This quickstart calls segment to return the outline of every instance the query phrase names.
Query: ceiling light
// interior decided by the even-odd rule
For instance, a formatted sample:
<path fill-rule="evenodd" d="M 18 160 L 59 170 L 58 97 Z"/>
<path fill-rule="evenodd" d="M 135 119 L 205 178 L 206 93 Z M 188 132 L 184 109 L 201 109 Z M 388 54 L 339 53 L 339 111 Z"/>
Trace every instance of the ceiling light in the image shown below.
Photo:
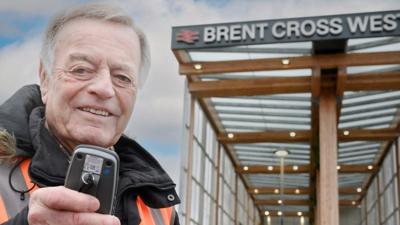
<path fill-rule="evenodd" d="M 228 132 L 227 137 L 230 139 L 234 138 L 234 134 L 233 133 L 229 133 Z"/>
<path fill-rule="evenodd" d="M 347 136 L 351 133 L 347 130 L 346 130 L 342 132 L 344 133 L 343 134 L 346 136 Z"/>
<path fill-rule="evenodd" d="M 336 170 L 338 170 L 342 169 L 341 168 L 340 164 L 339 166 L 338 164 L 336 168 L 338 169 Z"/>
<path fill-rule="evenodd" d="M 248 166 L 244 166 L 243 169 L 244 171 L 248 171 L 249 167 Z"/>
<path fill-rule="evenodd" d="M 277 200 L 278 204 L 282 204 L 282 200 L 278 200 L 278 202 Z"/>
<path fill-rule="evenodd" d="M 277 214 L 278 216 L 282 216 L 282 212 L 280 211 L 278 211 Z"/>
<path fill-rule="evenodd" d="M 302 212 L 297 212 L 298 217 L 299 216 L 302 216 Z"/>
<path fill-rule="evenodd" d="M 295 137 L 296 135 L 296 133 L 294 132 L 290 132 L 289 136 L 290 134 L 290 137 Z"/>
<path fill-rule="evenodd" d="M 274 152 L 274 154 L 278 157 L 285 157 L 290 153 L 285 149 L 280 149 Z"/>
<path fill-rule="evenodd" d="M 352 201 L 352 205 L 356 205 L 356 201 Z"/>
<path fill-rule="evenodd" d="M 296 171 L 300 168 L 296 165 L 295 165 L 292 167 L 294 171 Z"/>
<path fill-rule="evenodd" d="M 258 189 L 254 189 L 254 193 L 258 194 L 257 193 L 260 191 Z"/>
<path fill-rule="evenodd" d="M 360 193 L 362 192 L 362 188 L 358 187 L 360 188 L 357 188 L 357 192 Z"/>
<path fill-rule="evenodd" d="M 290 64 L 290 60 L 286 58 L 287 59 L 282 59 L 281 63 L 284 65 L 289 65 Z"/>
<path fill-rule="evenodd" d="M 300 194 L 300 190 L 298 189 L 296 189 L 295 192 L 296 194 Z"/>
<path fill-rule="evenodd" d="M 372 170 L 373 169 L 373 165 L 368 165 L 367 169 L 368 167 L 368 170 Z"/>
<path fill-rule="evenodd" d="M 270 171 L 274 170 L 273 169 L 273 166 L 268 166 L 267 170 L 268 169 Z"/>
<path fill-rule="evenodd" d="M 197 70 L 201 70 L 202 68 L 202 64 L 194 64 L 194 66 L 193 67 Z"/>
<path fill-rule="evenodd" d="M 265 214 L 267 216 L 271 215 L 270 214 L 270 212 L 269 211 L 265 211 L 264 215 Z"/>
<path fill-rule="evenodd" d="M 275 189 L 274 192 L 275 194 L 279 194 L 279 189 Z"/>

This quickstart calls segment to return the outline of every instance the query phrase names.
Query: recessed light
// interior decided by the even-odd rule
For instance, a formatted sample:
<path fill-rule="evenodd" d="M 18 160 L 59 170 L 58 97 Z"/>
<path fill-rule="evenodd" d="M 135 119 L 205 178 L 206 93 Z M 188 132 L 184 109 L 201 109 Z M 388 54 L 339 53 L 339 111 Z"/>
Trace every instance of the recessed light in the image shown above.
<path fill-rule="evenodd" d="M 202 64 L 194 64 L 194 66 L 193 67 L 197 70 L 201 70 L 202 68 Z"/>
<path fill-rule="evenodd" d="M 270 171 L 272 171 L 273 170 L 273 166 L 269 166 L 266 168 Z"/>
<path fill-rule="evenodd" d="M 336 170 L 338 170 L 342 169 L 341 168 L 340 164 L 339 166 L 338 164 L 336 168 L 338 169 Z"/>
<path fill-rule="evenodd" d="M 234 138 L 234 134 L 233 133 L 229 133 L 228 132 L 227 137 L 230 139 Z"/>
<path fill-rule="evenodd" d="M 258 189 L 254 189 L 254 193 L 258 194 L 257 193 L 260 191 Z"/>
<path fill-rule="evenodd" d="M 289 133 L 290 137 L 295 137 L 296 136 L 296 132 L 291 132 Z"/>
<path fill-rule="evenodd" d="M 274 192 L 275 194 L 279 194 L 279 189 L 275 189 Z"/>
<path fill-rule="evenodd" d="M 289 65 L 290 64 L 290 60 L 286 58 L 284 59 L 282 59 L 281 63 L 284 65 Z"/>
<path fill-rule="evenodd" d="M 295 165 L 292 167 L 294 171 L 296 171 L 300 168 L 296 165 Z"/>
<path fill-rule="evenodd" d="M 372 170 L 374 168 L 373 165 L 368 165 L 367 169 L 368 167 L 368 170 Z"/>
<path fill-rule="evenodd" d="M 244 166 L 243 169 L 244 171 L 248 171 L 249 167 L 248 166 Z"/>
<path fill-rule="evenodd" d="M 351 133 L 347 130 L 346 130 L 342 132 L 344 133 L 343 134 L 346 136 L 347 136 Z"/>
<path fill-rule="evenodd" d="M 300 190 L 298 189 L 296 189 L 295 192 L 296 194 L 300 194 Z"/>
<path fill-rule="evenodd" d="M 282 212 L 280 211 L 278 211 L 277 214 L 278 216 L 282 216 Z"/>
<path fill-rule="evenodd" d="M 362 188 L 358 187 L 360 188 L 357 188 L 357 192 L 360 193 L 362 192 Z"/>
<path fill-rule="evenodd" d="M 278 200 L 278 202 L 277 200 L 278 204 L 282 204 L 282 200 Z"/>
<path fill-rule="evenodd" d="M 270 213 L 269 211 L 265 211 L 264 213 L 267 217 L 268 215 L 269 217 Z"/>
<path fill-rule="evenodd" d="M 297 212 L 298 217 L 299 216 L 302 216 L 302 212 Z"/>

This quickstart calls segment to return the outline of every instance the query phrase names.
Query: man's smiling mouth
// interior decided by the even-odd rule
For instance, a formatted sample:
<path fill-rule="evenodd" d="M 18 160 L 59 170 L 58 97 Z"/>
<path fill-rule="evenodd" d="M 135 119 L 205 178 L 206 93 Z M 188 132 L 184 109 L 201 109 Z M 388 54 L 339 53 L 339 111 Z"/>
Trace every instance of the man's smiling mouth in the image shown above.
<path fill-rule="evenodd" d="M 93 114 L 102 116 L 107 117 L 111 115 L 112 114 L 104 110 L 91 108 L 87 107 L 82 107 L 84 108 L 79 108 L 80 110 L 91 113 Z"/>

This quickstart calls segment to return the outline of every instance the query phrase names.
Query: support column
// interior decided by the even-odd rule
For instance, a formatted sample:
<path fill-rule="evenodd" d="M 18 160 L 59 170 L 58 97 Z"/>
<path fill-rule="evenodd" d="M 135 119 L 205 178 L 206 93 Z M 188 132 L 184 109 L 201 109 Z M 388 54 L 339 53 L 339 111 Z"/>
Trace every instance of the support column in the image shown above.
<path fill-rule="evenodd" d="M 318 181 L 317 184 L 317 201 L 318 225 L 339 225 L 339 214 L 338 191 L 337 155 L 337 109 L 336 94 L 334 90 L 330 89 L 322 89 L 320 96 L 320 107 L 319 116 L 320 120 L 319 125 L 320 136 L 319 173 L 317 176 Z"/>
<path fill-rule="evenodd" d="M 400 137 L 397 137 L 394 142 L 396 160 L 396 164 L 397 182 L 397 190 L 394 191 L 397 191 L 397 195 L 398 197 L 397 202 L 398 200 L 398 205 L 400 208 L 400 153 L 399 144 L 400 140 L 399 139 Z M 399 214 L 399 219 L 400 217 L 400 212 L 396 212 Z"/>
<path fill-rule="evenodd" d="M 377 202 L 376 206 L 377 210 L 378 224 L 376 225 L 380 225 L 382 224 L 381 219 L 381 203 L 380 198 L 381 200 L 380 194 L 381 190 L 380 189 L 380 182 L 381 184 L 379 173 L 379 171 L 376 176 L 377 183 L 376 194 L 377 198 Z"/>
<path fill-rule="evenodd" d="M 213 224 L 218 225 L 219 223 L 219 219 L 218 221 L 219 213 L 219 198 L 220 192 L 219 188 L 220 184 L 220 170 L 221 164 L 220 166 L 221 157 L 221 153 L 222 149 L 221 148 L 221 144 L 218 143 L 217 154 L 216 169 L 217 173 L 216 176 L 216 200 L 215 205 L 216 203 L 215 212 L 215 223 Z"/>
<path fill-rule="evenodd" d="M 195 106 L 195 100 L 193 96 L 191 96 L 190 101 L 190 123 L 189 127 L 188 146 L 187 167 L 187 174 L 186 178 L 187 182 L 185 200 L 186 201 L 185 206 L 185 225 L 190 225 L 191 209 L 192 187 L 193 158 L 193 148 L 194 132 L 194 128 Z"/>

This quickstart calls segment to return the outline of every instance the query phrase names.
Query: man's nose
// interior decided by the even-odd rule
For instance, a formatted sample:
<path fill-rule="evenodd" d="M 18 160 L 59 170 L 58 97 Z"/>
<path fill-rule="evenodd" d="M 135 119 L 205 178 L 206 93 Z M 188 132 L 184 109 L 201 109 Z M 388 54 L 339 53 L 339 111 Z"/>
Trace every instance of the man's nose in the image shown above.
<path fill-rule="evenodd" d="M 99 71 L 99 72 L 91 84 L 90 83 L 89 89 L 90 93 L 95 94 L 102 98 L 106 99 L 115 96 L 115 92 L 110 73 L 108 70 L 104 69 L 105 70 Z"/>

